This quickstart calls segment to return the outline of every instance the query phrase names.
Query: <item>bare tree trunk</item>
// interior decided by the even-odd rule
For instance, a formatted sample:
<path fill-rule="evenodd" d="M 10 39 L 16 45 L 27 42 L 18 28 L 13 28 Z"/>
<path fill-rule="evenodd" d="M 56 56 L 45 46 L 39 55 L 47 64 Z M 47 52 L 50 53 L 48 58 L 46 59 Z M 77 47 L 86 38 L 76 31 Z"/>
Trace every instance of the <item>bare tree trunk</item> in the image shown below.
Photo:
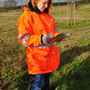
<path fill-rule="evenodd" d="M 69 23 L 69 4 L 67 2 L 67 26 Z"/>
<path fill-rule="evenodd" d="M 76 7 L 74 2 L 74 26 L 76 23 Z"/>
<path fill-rule="evenodd" d="M 71 25 L 72 27 L 73 19 L 73 6 L 72 2 L 70 3 L 71 7 Z"/>

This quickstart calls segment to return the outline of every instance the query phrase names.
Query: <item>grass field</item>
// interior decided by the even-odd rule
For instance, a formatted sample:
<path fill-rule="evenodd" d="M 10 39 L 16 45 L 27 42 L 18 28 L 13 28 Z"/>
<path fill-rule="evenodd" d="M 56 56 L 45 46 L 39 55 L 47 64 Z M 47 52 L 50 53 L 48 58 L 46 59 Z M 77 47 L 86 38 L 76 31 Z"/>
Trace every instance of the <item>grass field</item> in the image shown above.
<path fill-rule="evenodd" d="M 70 26 L 72 25 L 67 25 L 66 20 L 67 22 L 66 6 L 55 6 L 51 12 L 51 13 L 54 18 L 59 31 L 60 32 L 70 33 L 70 37 L 66 39 L 61 43 L 59 44 L 55 43 L 55 44 L 59 49 L 61 54 L 60 61 L 60 65 L 57 71 L 53 72 L 50 82 L 50 90 L 90 90 L 90 4 L 86 4 L 88 5 L 81 5 L 77 10 L 76 21 L 76 25 Z M 20 45 L 19 44 L 17 40 L 17 22 L 19 18 L 22 13 L 22 10 L 14 10 L 10 10 L 12 11 L 4 12 L 0 12 L 0 66 L 2 73 L 2 78 L 4 81 L 5 82 L 10 81 L 5 85 L 4 89 L 7 90 L 28 90 L 34 79 L 33 80 L 33 76 L 29 75 L 28 75 L 27 71 L 26 56 L 25 51 L 26 53 L 26 48 Z"/>

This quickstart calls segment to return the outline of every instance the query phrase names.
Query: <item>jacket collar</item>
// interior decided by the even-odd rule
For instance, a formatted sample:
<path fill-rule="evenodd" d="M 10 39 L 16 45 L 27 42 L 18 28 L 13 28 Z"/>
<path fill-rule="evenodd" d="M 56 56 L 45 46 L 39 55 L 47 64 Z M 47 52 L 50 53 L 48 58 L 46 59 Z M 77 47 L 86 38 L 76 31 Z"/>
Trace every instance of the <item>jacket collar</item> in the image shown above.
<path fill-rule="evenodd" d="M 32 2 L 28 3 L 28 8 L 32 11 L 37 13 L 39 14 L 43 13 L 36 7 L 34 8 L 31 3 Z M 46 10 L 45 8 L 44 13 L 48 13 L 49 12 L 47 8 Z"/>

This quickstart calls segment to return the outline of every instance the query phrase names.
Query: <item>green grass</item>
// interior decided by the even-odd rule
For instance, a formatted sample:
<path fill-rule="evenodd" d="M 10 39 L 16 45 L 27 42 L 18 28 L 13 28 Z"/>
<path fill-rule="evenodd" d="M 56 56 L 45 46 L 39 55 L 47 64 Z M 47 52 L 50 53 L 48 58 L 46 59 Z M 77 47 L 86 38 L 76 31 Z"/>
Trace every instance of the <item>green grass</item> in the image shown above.
<path fill-rule="evenodd" d="M 53 9 L 51 13 L 54 18 L 55 18 L 55 22 L 58 28 L 59 32 L 70 33 L 70 37 L 69 37 L 62 42 L 58 44 L 56 42 L 55 45 L 59 48 L 60 52 L 60 65 L 58 69 L 52 73 L 52 76 L 50 80 L 50 90 L 90 90 L 90 11 L 90 4 L 86 5 L 82 5 L 78 8 L 77 13 L 76 25 L 67 25 L 67 23 L 66 6 L 55 6 Z M 28 90 L 29 88 L 32 84 L 34 79 L 33 80 L 33 76 L 29 75 L 27 72 L 26 53 L 25 55 L 26 49 L 26 48 L 20 45 L 19 44 L 17 38 L 17 22 L 19 18 L 22 13 L 22 10 L 16 11 L 18 10 L 11 10 L 7 12 L 4 12 L 6 11 L 0 12 L 0 67 L 2 71 L 2 78 L 6 83 L 9 79 L 10 80 L 9 83 L 6 84 L 4 88 L 6 90 Z"/>
<path fill-rule="evenodd" d="M 74 26 L 73 24 L 72 27 L 70 22 L 68 26 L 67 23 L 68 22 L 56 22 L 57 27 L 59 27 L 61 29 L 76 29 L 86 27 L 90 26 L 90 21 L 79 21 L 81 22 L 77 22 Z"/>

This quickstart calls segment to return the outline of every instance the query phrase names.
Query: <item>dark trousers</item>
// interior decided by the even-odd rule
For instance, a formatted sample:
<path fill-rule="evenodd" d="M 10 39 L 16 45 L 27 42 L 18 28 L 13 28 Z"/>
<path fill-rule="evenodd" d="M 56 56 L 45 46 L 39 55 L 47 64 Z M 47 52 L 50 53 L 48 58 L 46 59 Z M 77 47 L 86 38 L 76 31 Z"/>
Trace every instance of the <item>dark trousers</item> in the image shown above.
<path fill-rule="evenodd" d="M 45 73 L 47 74 L 42 74 L 34 75 L 35 79 L 35 81 L 31 87 L 30 90 L 49 90 L 49 85 L 51 73 Z"/>

